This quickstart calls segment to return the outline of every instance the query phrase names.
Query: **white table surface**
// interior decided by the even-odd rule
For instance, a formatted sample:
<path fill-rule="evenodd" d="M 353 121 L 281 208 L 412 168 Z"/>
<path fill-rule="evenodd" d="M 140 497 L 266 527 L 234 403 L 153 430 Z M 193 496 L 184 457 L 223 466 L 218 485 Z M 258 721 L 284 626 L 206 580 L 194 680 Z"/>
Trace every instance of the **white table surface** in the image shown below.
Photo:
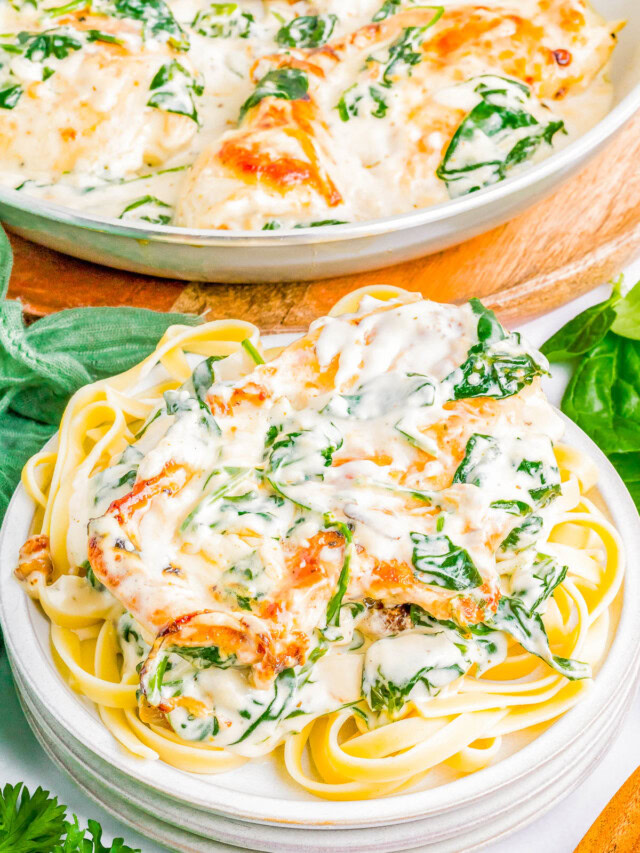
<path fill-rule="evenodd" d="M 532 824 L 503 840 L 482 849 L 487 853 L 571 853 L 598 814 L 640 762 L 640 695 L 638 695 L 615 742 L 594 773 L 572 794 Z M 121 836 L 131 847 L 138 847 L 145 853 L 167 853 L 167 848 L 151 842 L 113 818 L 96 804 L 50 761 L 32 734 L 22 713 L 13 686 L 6 655 L 0 652 L 0 785 L 22 781 L 33 791 L 39 784 L 51 792 L 84 822 L 91 816 L 102 824 L 106 838 Z M 533 344 L 539 345 L 570 318 L 589 305 L 599 301 L 608 294 L 608 287 L 602 287 L 560 309 L 521 327 Z M 547 393 L 552 403 L 559 404 L 568 376 L 563 368 L 554 366 L 552 379 L 547 380 Z M 627 282 L 633 283 L 640 278 L 640 259 L 626 271 Z"/>

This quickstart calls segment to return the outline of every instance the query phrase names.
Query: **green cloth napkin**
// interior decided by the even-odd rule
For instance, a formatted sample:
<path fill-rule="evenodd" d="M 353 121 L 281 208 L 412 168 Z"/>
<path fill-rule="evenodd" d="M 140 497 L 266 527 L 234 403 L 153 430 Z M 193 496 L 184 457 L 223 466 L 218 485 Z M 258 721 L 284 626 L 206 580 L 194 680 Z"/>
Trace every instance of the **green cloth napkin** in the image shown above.
<path fill-rule="evenodd" d="M 201 321 L 197 316 L 126 307 L 114 308 L 107 307 L 70 309 L 43 318 L 25 328 L 20 302 L 6 299 L 12 264 L 12 251 L 6 234 L 0 227 L 0 524 L 12 494 L 19 481 L 21 469 L 28 458 L 40 449 L 57 428 L 67 402 L 73 393 L 87 383 L 124 371 L 140 361 L 151 352 L 168 326 L 179 323 L 193 325 Z"/>

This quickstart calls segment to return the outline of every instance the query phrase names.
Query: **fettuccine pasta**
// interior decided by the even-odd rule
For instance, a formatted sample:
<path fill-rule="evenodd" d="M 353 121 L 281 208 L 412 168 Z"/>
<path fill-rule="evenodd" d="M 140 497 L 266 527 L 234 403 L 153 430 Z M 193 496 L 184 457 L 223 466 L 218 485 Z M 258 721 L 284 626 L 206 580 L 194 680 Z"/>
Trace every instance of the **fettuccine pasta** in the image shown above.
<path fill-rule="evenodd" d="M 202 775 L 225 771 L 280 748 L 291 779 L 316 797 L 349 800 L 402 792 L 437 771 L 454 776 L 482 770 L 585 698 L 608 648 L 625 565 L 620 537 L 593 497 L 598 469 L 584 454 L 560 442 L 563 425 L 539 389 L 547 362 L 515 334 L 509 334 L 476 299 L 462 307 L 439 305 L 394 287 L 376 286 L 351 293 L 289 348 L 265 353 L 256 327 L 242 321 L 213 321 L 194 328 L 170 327 L 149 357 L 130 371 L 80 389 L 67 406 L 55 444 L 30 459 L 21 478 L 36 507 L 33 533 L 21 550 L 16 576 L 50 620 L 54 661 L 73 689 L 93 701 L 104 724 L 128 753 Z"/>

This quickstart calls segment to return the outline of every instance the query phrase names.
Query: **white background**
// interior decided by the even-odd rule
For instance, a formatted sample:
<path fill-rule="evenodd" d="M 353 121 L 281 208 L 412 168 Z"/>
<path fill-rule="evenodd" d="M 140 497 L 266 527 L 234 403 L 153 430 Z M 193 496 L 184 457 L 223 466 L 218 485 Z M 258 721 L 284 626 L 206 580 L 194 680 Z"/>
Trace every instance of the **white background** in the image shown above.
<path fill-rule="evenodd" d="M 614 744 L 593 773 L 576 791 L 531 825 L 501 841 L 482 848 L 489 853 L 571 853 L 598 814 L 640 762 L 640 696 L 637 696 Z M 21 711 L 11 680 L 6 654 L 0 652 L 0 785 L 22 781 L 33 791 L 39 784 L 51 792 L 84 822 L 91 816 L 103 825 L 106 837 L 122 836 L 131 847 L 139 847 L 145 853 L 167 853 L 167 849 L 149 841 L 111 817 L 52 764 L 32 734 Z M 538 346 L 567 321 L 589 305 L 599 301 L 608 295 L 609 289 L 604 286 L 556 311 L 525 325 L 521 329 L 533 344 Z M 552 378 L 548 380 L 546 390 L 552 403 L 559 405 L 569 373 L 563 369 L 554 366 Z M 629 285 L 640 279 L 640 260 L 627 269 L 626 280 Z"/>

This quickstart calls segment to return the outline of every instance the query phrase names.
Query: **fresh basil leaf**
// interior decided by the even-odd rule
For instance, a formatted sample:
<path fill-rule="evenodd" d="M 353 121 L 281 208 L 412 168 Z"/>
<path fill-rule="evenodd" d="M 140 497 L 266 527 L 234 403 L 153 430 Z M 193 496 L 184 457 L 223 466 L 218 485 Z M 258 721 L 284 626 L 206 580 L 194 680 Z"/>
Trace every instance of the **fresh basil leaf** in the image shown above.
<path fill-rule="evenodd" d="M 521 601 L 504 595 L 500 600 L 497 612 L 486 624 L 492 629 L 503 631 L 513 637 L 525 650 L 539 657 L 555 670 L 571 680 L 591 678 L 591 669 L 588 664 L 573 660 L 562 658 L 551 653 L 545 628 L 539 613 L 530 613 Z"/>
<path fill-rule="evenodd" d="M 146 105 L 171 113 L 185 115 L 198 124 L 199 120 L 195 102 L 195 96 L 201 96 L 204 92 L 204 87 L 200 80 L 192 75 L 187 69 L 176 60 L 163 64 L 156 73 L 150 84 L 151 95 Z"/>
<path fill-rule="evenodd" d="M 529 87 L 517 80 L 493 75 L 483 75 L 466 82 L 481 99 L 464 119 L 454 134 L 436 171 L 437 176 L 446 183 L 449 195 L 453 198 L 479 190 L 506 178 L 513 167 L 531 158 L 542 144 L 552 146 L 554 136 L 559 132 L 566 132 L 563 121 L 557 120 L 541 123 L 524 107 L 531 95 Z"/>
<path fill-rule="evenodd" d="M 285 47 L 316 48 L 326 43 L 332 34 L 338 19 L 334 13 L 325 15 L 310 15 L 298 16 L 278 30 L 275 39 L 278 44 Z"/>
<path fill-rule="evenodd" d="M 640 340 L 640 281 L 615 305 L 616 317 L 610 329 L 616 334 L 628 338 L 636 340 Z"/>
<path fill-rule="evenodd" d="M 308 89 L 309 83 L 307 74 L 298 68 L 283 67 L 268 72 L 259 81 L 254 91 L 241 106 L 238 122 L 242 122 L 248 111 L 258 105 L 264 98 L 271 97 L 287 100 L 309 100 Z"/>
<path fill-rule="evenodd" d="M 412 557 L 415 577 L 424 583 L 452 590 L 464 590 L 481 586 L 483 582 L 482 578 L 467 551 L 452 542 L 450 538 L 443 534 L 429 535 L 413 532 L 409 535 L 414 546 Z"/>

